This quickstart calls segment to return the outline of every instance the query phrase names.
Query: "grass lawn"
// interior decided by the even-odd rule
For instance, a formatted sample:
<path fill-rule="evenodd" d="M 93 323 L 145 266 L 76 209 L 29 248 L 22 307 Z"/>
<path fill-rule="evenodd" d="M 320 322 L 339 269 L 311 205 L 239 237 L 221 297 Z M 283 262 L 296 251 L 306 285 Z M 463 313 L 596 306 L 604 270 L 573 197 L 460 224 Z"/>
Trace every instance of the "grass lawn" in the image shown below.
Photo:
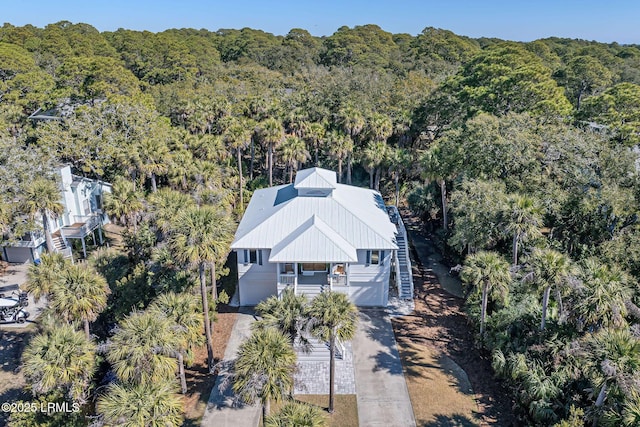
<path fill-rule="evenodd" d="M 325 410 L 325 415 L 328 422 L 328 427 L 359 427 L 356 395 L 335 395 L 334 414 L 328 414 L 326 411 L 328 407 L 329 399 L 329 395 L 296 395 L 295 399 L 299 401 L 308 403 L 320 407 Z M 271 413 L 275 413 L 285 404 L 281 402 L 277 404 L 272 404 Z"/>
<path fill-rule="evenodd" d="M 478 409 L 471 387 L 464 371 L 446 356 L 425 346 L 408 343 L 402 345 L 398 343 L 408 389 L 417 425 L 422 426 L 473 426 L 480 425 L 480 421 L 476 416 Z"/>

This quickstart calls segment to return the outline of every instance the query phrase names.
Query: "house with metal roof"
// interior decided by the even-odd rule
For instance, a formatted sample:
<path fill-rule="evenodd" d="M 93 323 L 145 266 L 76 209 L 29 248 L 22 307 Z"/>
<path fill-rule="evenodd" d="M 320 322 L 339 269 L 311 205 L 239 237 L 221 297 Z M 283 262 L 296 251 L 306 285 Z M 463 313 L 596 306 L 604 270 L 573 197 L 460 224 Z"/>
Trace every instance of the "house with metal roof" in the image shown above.
<path fill-rule="evenodd" d="M 102 212 L 103 194 L 111 192 L 111 184 L 103 181 L 99 181 L 72 174 L 70 166 L 62 166 L 57 172 L 60 177 L 60 200 L 64 208 L 61 215 L 47 218 L 49 229 L 52 234 L 53 252 L 61 252 L 66 258 L 71 258 L 71 242 L 73 238 L 81 241 L 84 256 L 86 259 L 86 238 L 92 236 L 96 242 L 96 233 L 98 240 L 102 243 L 101 227 L 109 222 L 108 216 Z M 46 240 L 42 228 L 42 220 L 38 214 L 35 221 L 41 228 L 25 234 L 18 239 L 6 240 L 2 242 L 1 253 L 3 260 L 13 263 L 21 263 L 38 260 L 46 245 Z"/>
<path fill-rule="evenodd" d="M 231 247 L 237 253 L 238 271 L 238 289 L 240 306 L 254 305 L 272 295 L 278 295 L 289 286 L 297 293 L 311 297 L 328 289 L 346 294 L 357 306 L 386 306 L 389 298 L 389 284 L 393 261 L 397 259 L 396 225 L 391 220 L 380 194 L 376 191 L 337 183 L 335 172 L 319 168 L 312 168 L 299 171 L 293 184 L 272 187 L 255 191 L 240 223 Z"/>

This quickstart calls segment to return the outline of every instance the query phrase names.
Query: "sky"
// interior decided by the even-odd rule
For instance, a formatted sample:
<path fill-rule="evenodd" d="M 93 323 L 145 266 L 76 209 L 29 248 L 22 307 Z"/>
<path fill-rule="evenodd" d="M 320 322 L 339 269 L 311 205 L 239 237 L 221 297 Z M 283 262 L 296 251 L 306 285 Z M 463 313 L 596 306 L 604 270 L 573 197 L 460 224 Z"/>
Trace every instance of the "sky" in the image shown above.
<path fill-rule="evenodd" d="M 293 28 L 303 28 L 316 36 L 331 35 L 341 26 L 376 24 L 388 32 L 418 34 L 426 27 L 435 27 L 450 30 L 457 34 L 472 37 L 494 37 L 507 40 L 526 41 L 553 36 L 629 44 L 640 44 L 640 0 L 397 0 L 393 1 L 373 0 L 225 0 L 34 0 L 25 3 L 12 0 L 0 0 L 0 22 L 7 22 L 17 26 L 29 24 L 39 27 L 62 20 L 87 23 L 102 31 L 114 31 L 120 28 L 157 32 L 172 28 L 204 28 L 213 31 L 223 28 L 255 28 L 278 35 L 285 35 Z"/>

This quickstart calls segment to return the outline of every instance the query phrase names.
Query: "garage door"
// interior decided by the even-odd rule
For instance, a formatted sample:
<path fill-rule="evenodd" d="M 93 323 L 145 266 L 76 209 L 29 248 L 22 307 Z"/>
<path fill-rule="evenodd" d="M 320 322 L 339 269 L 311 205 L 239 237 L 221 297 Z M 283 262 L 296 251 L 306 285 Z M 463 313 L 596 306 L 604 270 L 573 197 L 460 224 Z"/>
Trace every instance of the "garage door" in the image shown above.
<path fill-rule="evenodd" d="M 353 303 L 358 306 L 382 306 L 383 296 L 383 283 L 350 282 L 350 298 Z"/>
<path fill-rule="evenodd" d="M 31 248 L 19 247 L 6 247 L 4 251 L 3 251 L 7 258 L 5 261 L 12 263 L 22 263 L 33 260 L 32 257 Z"/>

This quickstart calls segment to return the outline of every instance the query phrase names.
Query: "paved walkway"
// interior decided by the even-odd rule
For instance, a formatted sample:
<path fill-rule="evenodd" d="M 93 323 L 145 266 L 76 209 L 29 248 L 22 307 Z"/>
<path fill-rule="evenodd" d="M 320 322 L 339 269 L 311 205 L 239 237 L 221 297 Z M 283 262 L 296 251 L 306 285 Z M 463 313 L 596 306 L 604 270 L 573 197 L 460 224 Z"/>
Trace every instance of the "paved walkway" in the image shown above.
<path fill-rule="evenodd" d="M 411 427 L 416 425 L 414 416 L 390 319 L 384 310 L 361 310 L 358 329 L 353 343 L 355 374 L 359 421 L 361 426 L 372 427 L 378 426 L 393 427 Z"/>
<path fill-rule="evenodd" d="M 223 368 L 219 374 L 209 399 L 201 425 L 204 427 L 254 427 L 258 426 L 261 415 L 261 405 L 234 407 L 233 397 L 230 387 L 226 388 L 224 393 L 219 392 L 221 384 L 229 373 Z M 239 346 L 251 333 L 251 323 L 255 320 L 252 309 L 240 308 L 236 320 L 233 330 L 226 348 L 223 361 L 230 361 L 235 359 Z"/>
<path fill-rule="evenodd" d="M 329 351 L 326 354 L 326 360 L 322 361 L 316 361 L 300 360 L 302 353 L 298 353 L 297 371 L 294 376 L 294 394 L 321 394 L 328 395 L 330 386 L 329 381 L 330 361 L 329 363 Z M 335 394 L 356 394 L 356 390 L 353 363 L 353 352 L 351 343 L 344 343 L 345 353 L 342 358 L 335 357 Z"/>

